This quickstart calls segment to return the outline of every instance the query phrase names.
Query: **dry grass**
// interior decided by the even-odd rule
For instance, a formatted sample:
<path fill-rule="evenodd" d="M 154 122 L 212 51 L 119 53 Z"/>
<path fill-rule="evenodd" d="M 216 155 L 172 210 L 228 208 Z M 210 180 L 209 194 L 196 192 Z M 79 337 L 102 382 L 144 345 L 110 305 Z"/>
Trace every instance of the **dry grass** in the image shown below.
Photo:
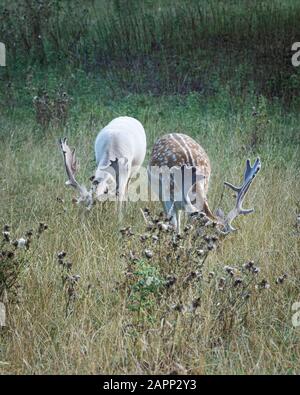
<path fill-rule="evenodd" d="M 173 272 L 180 279 L 195 268 L 185 257 L 177 263 L 172 258 L 166 266 L 166 255 L 169 251 L 168 236 L 163 236 L 161 256 L 133 264 L 130 280 L 125 274 L 132 263 L 127 255 L 131 249 L 142 259 L 145 246 L 137 236 L 146 232 L 139 209 L 145 204 L 128 203 L 122 226 L 130 225 L 136 235 L 127 242 L 119 232 L 120 226 L 109 204 L 96 207 L 89 213 L 71 204 L 72 191 L 67 191 L 63 185 L 65 177 L 57 144 L 61 131 L 54 129 L 41 139 L 36 136 L 34 123 L 30 119 L 24 123 L 10 121 L 5 124 L 6 137 L 2 139 L 0 157 L 0 216 L 2 224 L 9 223 L 18 238 L 40 221 L 45 221 L 49 228 L 29 254 L 29 264 L 21 274 L 19 303 L 8 303 L 7 327 L 1 331 L 0 372 L 5 373 L 50 374 L 75 373 L 87 374 L 106 373 L 205 373 L 236 374 L 299 373 L 300 351 L 300 328 L 293 328 L 291 305 L 300 299 L 299 235 L 295 228 L 299 182 L 298 146 L 290 142 L 297 124 L 296 117 L 276 115 L 264 132 L 263 141 L 258 148 L 246 148 L 254 122 L 247 105 L 238 109 L 234 121 L 228 118 L 224 109 L 208 109 L 206 119 L 195 109 L 194 96 L 188 96 L 183 112 L 166 99 L 143 98 L 149 104 L 143 108 L 139 98 L 125 100 L 131 110 L 135 99 L 136 116 L 145 124 L 150 146 L 155 137 L 169 130 L 185 129 L 202 143 L 210 154 L 214 171 L 210 193 L 211 206 L 217 206 L 224 178 L 236 183 L 240 180 L 246 156 L 260 154 L 264 167 L 255 181 L 245 206 L 256 206 L 255 214 L 237 221 L 239 232 L 220 241 L 218 248 L 210 252 L 203 266 L 201 280 L 183 288 L 182 282 L 169 289 L 160 285 L 145 295 L 137 310 L 130 307 L 130 295 L 135 292 L 133 287 L 142 277 L 145 281 L 153 270 L 161 280 Z M 83 175 L 90 176 L 93 168 L 92 160 L 85 163 L 83 159 L 92 157 L 92 142 L 95 134 L 83 119 L 66 129 L 73 144 L 79 147 Z M 240 268 L 251 259 L 262 271 L 252 280 L 253 274 L 242 274 L 250 284 L 244 286 L 252 295 L 242 303 L 241 293 L 224 269 L 225 265 Z M 200 296 L 200 305 L 191 312 L 172 306 L 193 300 Z M 108 120 L 124 111 L 125 102 L 120 104 L 110 113 L 98 114 Z M 73 263 L 69 271 L 58 262 L 57 252 L 66 251 L 65 261 Z M 271 288 L 259 291 L 255 286 L 266 278 Z M 229 193 L 222 203 L 226 209 L 233 203 Z M 79 281 L 63 280 L 67 274 L 80 276 Z M 276 279 L 286 273 L 287 277 L 283 284 L 276 284 Z M 222 276 L 227 284 L 223 291 L 218 290 Z M 150 204 L 151 211 L 159 213 L 159 204 Z M 65 203 L 56 200 L 61 197 Z"/>

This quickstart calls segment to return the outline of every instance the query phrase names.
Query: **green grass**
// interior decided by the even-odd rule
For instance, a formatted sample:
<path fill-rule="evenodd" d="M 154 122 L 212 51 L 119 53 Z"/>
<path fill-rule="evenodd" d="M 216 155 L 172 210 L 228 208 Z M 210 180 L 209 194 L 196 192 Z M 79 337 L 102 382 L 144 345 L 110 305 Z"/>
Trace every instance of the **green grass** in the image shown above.
<path fill-rule="evenodd" d="M 29 265 L 20 278 L 19 303 L 8 303 L 8 327 L 1 335 L 1 373 L 168 373 L 172 371 L 213 374 L 299 373 L 300 347 L 300 331 L 292 326 L 292 304 L 299 300 L 299 238 L 294 229 L 299 199 L 299 116 L 297 112 L 287 112 L 281 109 L 280 103 L 271 103 L 250 93 L 245 96 L 233 97 L 226 88 L 213 97 L 192 93 L 185 95 L 157 97 L 145 94 L 114 97 L 103 82 L 99 91 L 94 79 L 85 78 L 85 84 L 74 98 L 67 124 L 63 127 L 52 127 L 43 131 L 36 123 L 30 101 L 22 92 L 22 105 L 3 115 L 1 131 L 0 217 L 3 224 L 8 223 L 18 236 L 42 220 L 50 227 L 39 241 L 36 252 L 30 253 Z M 150 296 L 151 319 L 144 321 L 116 285 L 123 281 L 127 262 L 120 256 L 124 249 L 119 233 L 120 225 L 114 215 L 114 208 L 107 205 L 94 207 L 90 213 L 71 204 L 73 193 L 64 187 L 65 175 L 57 141 L 62 135 L 68 136 L 71 145 L 76 147 L 81 166 L 78 178 L 86 181 L 94 169 L 93 142 L 98 130 L 114 117 L 125 114 L 137 117 L 143 124 L 147 133 L 148 154 L 155 139 L 168 131 L 183 131 L 194 137 L 207 151 L 212 163 L 212 176 L 209 194 L 210 206 L 218 207 L 224 179 L 238 183 L 242 174 L 245 158 L 260 155 L 263 167 L 247 199 L 247 206 L 254 206 L 256 210 L 250 217 L 237 220 L 238 232 L 222 242 L 218 250 L 211 253 L 205 263 L 201 288 L 201 304 L 194 315 L 180 313 L 167 324 L 162 326 L 160 304 Z M 217 289 L 207 281 L 209 272 L 214 271 L 217 278 L 224 276 L 224 265 L 238 265 L 252 258 L 261 268 L 261 278 L 267 278 L 271 285 L 257 300 L 250 300 L 247 306 L 247 319 L 240 323 L 238 308 L 234 314 L 237 321 L 228 332 L 222 332 L 216 323 Z M 81 275 L 73 314 L 65 318 L 66 290 L 61 281 L 61 269 L 57 262 L 56 253 L 64 249 L 73 264 L 72 273 Z M 128 203 L 121 226 L 131 225 L 137 234 L 145 231 L 139 209 L 144 203 Z M 275 285 L 275 279 L 286 272 L 289 276 L 283 285 Z M 228 192 L 221 203 L 226 210 L 233 205 Z M 137 240 L 130 247 L 138 252 L 143 248 Z M 159 203 L 151 205 L 153 211 L 160 212 Z M 164 271 L 157 261 L 154 270 Z M 254 105 L 260 115 L 252 115 Z M 64 198 L 64 204 L 57 202 L 57 197 Z M 175 273 L 177 263 L 170 263 Z M 226 295 L 221 303 L 229 304 Z M 220 336 L 225 341 L 217 343 Z"/>
<path fill-rule="evenodd" d="M 300 329 L 292 326 L 292 304 L 300 301 L 299 227 L 296 223 L 300 209 L 299 69 L 291 66 L 291 44 L 299 39 L 299 4 L 294 1 L 168 1 L 102 0 L 85 2 L 85 12 L 78 2 L 43 2 L 39 9 L 34 1 L 5 2 L 8 11 L 0 14 L 0 41 L 6 43 L 8 66 L 0 69 L 0 226 L 11 225 L 13 235 L 18 238 L 41 221 L 48 224 L 48 229 L 25 255 L 16 287 L 3 294 L 3 276 L 17 271 L 3 255 L 6 244 L 0 241 L 0 297 L 7 310 L 7 327 L 0 330 L 0 372 L 21 374 L 173 373 L 214 374 L 299 374 L 300 356 Z M 244 207 L 255 207 L 255 214 L 235 220 L 238 232 L 220 240 L 218 249 L 211 251 L 204 263 L 201 282 L 185 286 L 183 279 L 197 269 L 191 257 L 199 245 L 187 238 L 179 262 L 174 254 L 167 260 L 170 246 L 165 238 L 151 261 L 146 261 L 139 235 L 146 232 L 140 209 L 145 203 L 127 203 L 121 225 L 116 217 L 114 204 L 99 204 L 89 212 L 71 203 L 74 192 L 64 186 L 66 178 L 57 139 L 67 135 L 71 146 L 76 147 L 80 163 L 79 180 L 87 183 L 95 168 L 93 145 L 97 132 L 112 119 L 122 115 L 133 116 L 141 121 L 146 130 L 148 147 L 145 167 L 155 139 L 171 131 L 187 133 L 203 146 L 210 157 L 212 169 L 208 200 L 212 209 L 222 206 L 226 212 L 234 205 L 231 193 L 223 193 L 223 181 L 237 183 L 241 180 L 246 158 L 261 157 L 262 167 L 247 197 Z M 245 277 L 244 288 L 252 293 L 245 303 L 240 288 L 232 285 L 238 273 L 232 279 L 225 273 L 224 265 L 238 267 L 252 259 L 262 270 L 256 277 Z M 67 251 L 66 261 L 73 263 L 69 274 L 80 275 L 78 282 L 72 283 L 72 278 L 63 281 L 68 270 L 57 261 L 57 252 Z M 67 93 L 66 120 L 54 111 L 63 91 Z M 177 311 L 172 305 L 186 304 L 199 297 L 200 305 L 193 311 Z M 42 125 L 45 107 L 40 104 L 48 94 L 50 121 L 48 127 Z M 130 225 L 137 236 L 125 242 L 118 231 Z M 168 289 L 164 285 L 165 277 L 171 274 L 178 276 L 177 285 Z M 263 280 L 267 280 L 271 287 L 262 291 L 256 287 Z M 134 266 L 129 258 L 129 250 L 141 258 Z M 150 203 L 151 212 L 157 213 L 161 211 L 160 203 Z M 288 274 L 283 284 L 276 284 L 276 278 Z M 222 292 L 218 288 L 224 276 L 226 285 Z"/>
<path fill-rule="evenodd" d="M 300 40 L 298 25 L 300 11 L 299 2 L 288 0 L 247 1 L 179 0 L 174 1 L 164 0 L 143 1 L 131 0 L 89 0 L 83 4 L 78 0 L 70 1 L 43 1 L 39 4 L 33 0 L 14 2 L 3 0 L 4 10 L 0 15 L 0 37 L 7 47 L 7 63 L 18 67 L 18 73 L 25 75 L 27 67 L 34 65 L 80 68 L 97 75 L 108 72 L 109 77 L 121 83 L 124 89 L 138 93 L 150 91 L 155 94 L 170 93 L 186 93 L 192 90 L 201 92 L 214 90 L 214 80 L 221 80 L 227 84 L 231 80 L 236 90 L 247 89 L 250 79 L 253 83 L 256 91 L 270 97 L 282 97 L 289 103 L 299 90 L 299 71 L 291 65 L 291 44 Z"/>

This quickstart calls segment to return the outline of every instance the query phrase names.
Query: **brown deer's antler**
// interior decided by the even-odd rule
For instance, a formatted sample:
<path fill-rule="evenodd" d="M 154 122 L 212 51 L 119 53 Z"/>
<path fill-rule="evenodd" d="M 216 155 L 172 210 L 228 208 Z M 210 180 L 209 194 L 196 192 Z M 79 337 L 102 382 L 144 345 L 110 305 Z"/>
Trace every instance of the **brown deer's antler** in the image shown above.
<path fill-rule="evenodd" d="M 75 174 L 77 169 L 77 163 L 75 153 L 75 149 L 71 150 L 67 143 L 67 139 L 65 138 L 59 140 L 61 150 L 63 154 L 65 167 L 68 178 L 65 184 L 71 186 L 79 191 L 79 195 L 78 203 L 83 201 L 86 202 L 87 206 L 90 208 L 92 204 L 92 196 L 91 192 L 87 191 L 86 187 L 78 183 L 75 178 Z"/>
<path fill-rule="evenodd" d="M 234 219 L 239 215 L 246 215 L 252 213 L 255 209 L 247 209 L 241 208 L 246 194 L 253 180 L 261 168 L 261 162 L 259 158 L 257 158 L 252 168 L 249 158 L 246 162 L 246 168 L 245 170 L 243 183 L 241 187 L 237 187 L 227 182 L 223 183 L 236 192 L 237 196 L 236 204 L 234 208 L 230 211 L 226 217 L 226 219 L 224 213 L 220 210 L 217 211 L 217 215 L 221 221 L 224 226 L 224 233 L 228 233 L 237 230 L 230 225 Z"/>

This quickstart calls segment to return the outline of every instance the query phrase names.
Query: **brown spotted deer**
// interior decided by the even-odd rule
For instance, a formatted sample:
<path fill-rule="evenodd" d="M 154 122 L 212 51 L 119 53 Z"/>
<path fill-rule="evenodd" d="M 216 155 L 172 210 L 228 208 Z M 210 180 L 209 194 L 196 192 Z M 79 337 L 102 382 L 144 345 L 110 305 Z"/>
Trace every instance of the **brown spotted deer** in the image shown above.
<path fill-rule="evenodd" d="M 77 163 L 75 155 L 75 149 L 71 150 L 67 143 L 66 138 L 60 140 L 60 147 L 63 154 L 65 167 L 68 178 L 66 184 L 74 188 L 78 194 L 77 203 L 82 203 L 86 205 L 89 210 L 92 206 L 95 198 L 98 200 L 103 200 L 109 197 L 118 199 L 120 209 L 122 203 L 126 198 L 126 193 L 129 181 L 138 170 L 143 163 L 146 152 L 146 137 L 144 129 L 141 123 L 137 120 L 131 117 L 118 117 L 113 120 L 98 133 L 95 143 L 95 154 L 97 167 L 93 176 L 91 177 L 92 185 L 89 191 L 84 185 L 77 182 L 75 175 L 77 168 Z"/>
<path fill-rule="evenodd" d="M 222 210 L 218 209 L 214 215 L 209 207 L 207 200 L 207 195 L 211 170 L 210 160 L 204 149 L 195 141 L 190 137 L 184 134 L 172 133 L 159 138 L 154 145 L 150 159 L 148 170 L 150 188 L 152 188 L 153 180 L 157 180 L 162 169 L 171 170 L 171 176 L 167 182 L 163 182 L 161 177 L 159 180 L 159 197 L 164 207 L 165 212 L 176 230 L 180 234 L 180 211 L 182 210 L 189 213 L 204 212 L 210 219 L 218 224 L 224 233 L 228 233 L 235 230 L 230 223 L 240 214 L 246 215 L 254 211 L 254 209 L 243 209 L 242 204 L 246 194 L 254 178 L 262 166 L 259 158 L 257 158 L 252 168 L 248 158 L 242 184 L 239 188 L 227 182 L 223 183 L 233 190 L 237 196 L 235 207 L 225 216 Z M 174 176 L 173 169 L 177 170 L 178 177 Z M 164 193 L 167 187 L 170 190 Z"/>

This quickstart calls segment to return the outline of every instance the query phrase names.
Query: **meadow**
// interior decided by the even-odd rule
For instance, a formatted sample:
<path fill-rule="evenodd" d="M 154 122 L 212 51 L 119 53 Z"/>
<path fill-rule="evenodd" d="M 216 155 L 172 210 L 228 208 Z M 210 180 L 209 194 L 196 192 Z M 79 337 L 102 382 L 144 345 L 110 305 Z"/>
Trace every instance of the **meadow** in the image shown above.
<path fill-rule="evenodd" d="M 293 325 L 293 304 L 300 301 L 299 235 L 300 231 L 299 138 L 299 71 L 291 67 L 286 42 L 295 40 L 299 8 L 292 2 L 230 2 L 199 1 L 166 3 L 162 1 L 143 1 L 143 7 L 136 8 L 136 2 L 111 1 L 99 20 L 97 16 L 105 1 L 86 2 L 87 13 L 92 15 L 95 29 L 87 29 L 84 17 L 73 14 L 82 21 L 79 40 L 70 44 L 69 34 L 75 39 L 76 19 L 67 24 L 62 11 L 54 7 L 58 14 L 33 14 L 50 21 L 43 35 L 43 48 L 38 41 L 27 40 L 30 45 L 26 50 L 26 28 L 22 38 L 8 34 L 19 22 L 15 13 L 2 26 L 2 36 L 20 43 L 8 52 L 8 66 L 0 69 L 0 220 L 4 233 L 0 245 L 0 300 L 6 307 L 6 325 L 0 331 L 0 373 L 5 374 L 170 374 L 300 374 L 300 326 Z M 262 170 L 254 181 L 244 207 L 255 207 L 255 213 L 236 220 L 237 232 L 223 237 L 202 218 L 185 228 L 183 237 L 174 245 L 171 231 L 164 233 L 159 226 L 161 207 L 159 203 L 128 202 L 120 224 L 112 203 L 97 204 L 90 212 L 72 203 L 74 192 L 64 185 L 66 178 L 57 139 L 66 135 L 71 146 L 76 147 L 80 164 L 79 179 L 87 183 L 95 167 L 93 144 L 98 131 L 112 119 L 122 115 L 133 116 L 141 121 L 146 131 L 148 147 L 146 165 L 155 139 L 169 131 L 184 132 L 195 138 L 205 149 L 211 159 L 212 173 L 208 198 L 212 209 L 222 206 L 226 212 L 233 207 L 234 200 L 231 193 L 223 187 L 224 180 L 239 184 L 247 158 L 261 157 Z M 146 226 L 140 208 L 150 208 L 153 226 Z M 28 249 L 20 249 L 12 243 L 22 237 L 28 241 Z M 219 42 L 220 36 L 226 38 L 216 55 L 210 43 Z M 36 9 L 25 6 L 33 2 L 24 0 L 24 11 L 36 13 Z M 272 60 L 266 51 L 273 36 Z M 247 19 L 249 6 L 252 11 L 252 20 Z M 196 239 L 193 232 L 201 231 Z"/>

